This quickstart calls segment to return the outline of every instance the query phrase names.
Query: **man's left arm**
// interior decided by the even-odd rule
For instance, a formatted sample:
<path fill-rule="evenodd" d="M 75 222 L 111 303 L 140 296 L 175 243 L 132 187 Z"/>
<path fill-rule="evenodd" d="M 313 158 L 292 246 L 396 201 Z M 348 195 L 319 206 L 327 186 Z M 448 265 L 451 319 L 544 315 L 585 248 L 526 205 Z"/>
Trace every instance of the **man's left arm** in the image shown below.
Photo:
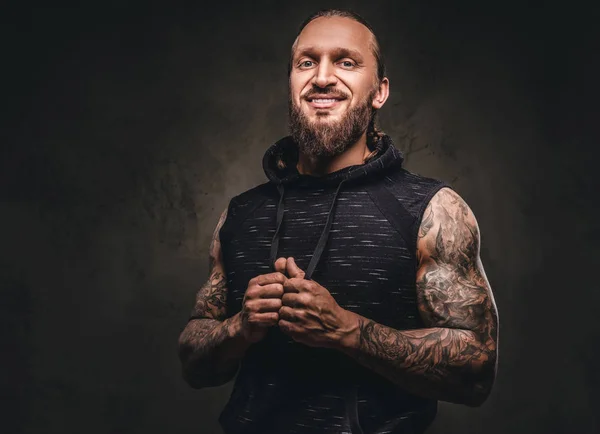
<path fill-rule="evenodd" d="M 480 235 L 476 219 L 468 206 L 458 194 L 447 188 L 441 188 L 427 206 L 418 232 L 417 253 L 418 267 L 416 284 L 419 311 L 427 328 L 408 330 L 396 330 L 351 312 L 346 312 L 349 321 L 354 324 L 352 332 L 342 339 L 342 351 L 411 393 L 430 398 L 473 406 L 481 405 L 489 394 L 496 375 L 498 335 L 498 315 L 493 296 L 480 259 Z"/>

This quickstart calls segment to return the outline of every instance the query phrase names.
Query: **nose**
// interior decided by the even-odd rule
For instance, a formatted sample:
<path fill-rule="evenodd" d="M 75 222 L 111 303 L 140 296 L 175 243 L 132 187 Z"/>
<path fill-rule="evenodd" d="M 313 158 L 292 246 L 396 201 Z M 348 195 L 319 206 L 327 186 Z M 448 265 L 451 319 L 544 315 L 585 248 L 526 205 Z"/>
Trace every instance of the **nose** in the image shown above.
<path fill-rule="evenodd" d="M 328 61 L 321 61 L 318 66 L 315 70 L 315 74 L 313 78 L 313 84 L 319 87 L 324 88 L 331 85 L 335 85 L 337 83 L 337 79 L 335 75 L 334 65 L 333 65 Z"/>

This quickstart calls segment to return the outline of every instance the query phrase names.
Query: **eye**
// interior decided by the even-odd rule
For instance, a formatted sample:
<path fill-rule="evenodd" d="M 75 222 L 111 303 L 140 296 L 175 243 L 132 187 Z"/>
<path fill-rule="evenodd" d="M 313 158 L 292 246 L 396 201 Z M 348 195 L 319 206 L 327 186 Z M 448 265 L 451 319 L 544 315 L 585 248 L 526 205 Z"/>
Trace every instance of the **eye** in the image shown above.
<path fill-rule="evenodd" d="M 356 66 L 355 62 L 354 62 L 350 60 L 345 60 L 339 63 L 345 68 L 351 68 L 355 66 Z"/>
<path fill-rule="evenodd" d="M 305 61 L 300 62 L 299 67 L 304 68 L 309 68 L 313 66 L 314 64 L 314 62 L 310 60 L 303 60 Z"/>

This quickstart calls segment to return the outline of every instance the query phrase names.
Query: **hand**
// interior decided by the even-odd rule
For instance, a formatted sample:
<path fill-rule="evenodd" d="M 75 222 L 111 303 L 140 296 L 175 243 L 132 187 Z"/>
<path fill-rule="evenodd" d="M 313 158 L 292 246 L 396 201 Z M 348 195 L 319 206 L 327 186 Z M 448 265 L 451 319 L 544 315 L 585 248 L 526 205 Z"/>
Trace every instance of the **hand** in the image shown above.
<path fill-rule="evenodd" d="M 279 310 L 282 306 L 283 284 L 286 280 L 286 276 L 282 273 L 278 271 L 276 272 L 257 276 L 249 281 L 244 297 L 240 314 L 242 335 L 250 343 L 254 343 L 263 339 L 267 334 L 269 327 L 277 325 L 279 318 Z M 279 258 L 276 263 L 276 269 L 283 267 L 285 270 L 285 258 Z"/>
<path fill-rule="evenodd" d="M 328 290 L 313 280 L 306 280 L 304 271 L 297 266 L 293 258 L 288 258 L 285 265 L 288 278 L 283 284 L 284 294 L 282 298 L 282 306 L 279 311 L 279 326 L 282 331 L 290 336 L 296 341 L 312 347 L 340 348 L 342 340 L 349 335 L 354 328 L 352 317 L 352 313 L 340 307 Z"/>

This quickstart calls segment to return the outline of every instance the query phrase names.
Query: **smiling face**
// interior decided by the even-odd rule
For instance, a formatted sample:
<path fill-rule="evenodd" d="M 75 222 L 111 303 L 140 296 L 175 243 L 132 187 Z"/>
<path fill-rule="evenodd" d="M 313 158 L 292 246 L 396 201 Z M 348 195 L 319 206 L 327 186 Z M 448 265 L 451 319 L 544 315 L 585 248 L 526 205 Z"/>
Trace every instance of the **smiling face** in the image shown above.
<path fill-rule="evenodd" d="M 373 52 L 374 37 L 368 28 L 353 19 L 344 17 L 320 17 L 310 22 L 301 32 L 294 45 L 291 63 L 289 88 L 290 106 L 290 127 L 292 135 L 298 144 L 301 151 L 310 156 L 333 156 L 338 155 L 358 141 L 365 132 L 375 111 L 383 106 L 388 94 L 388 82 L 386 78 L 379 80 L 377 76 L 377 61 Z"/>

